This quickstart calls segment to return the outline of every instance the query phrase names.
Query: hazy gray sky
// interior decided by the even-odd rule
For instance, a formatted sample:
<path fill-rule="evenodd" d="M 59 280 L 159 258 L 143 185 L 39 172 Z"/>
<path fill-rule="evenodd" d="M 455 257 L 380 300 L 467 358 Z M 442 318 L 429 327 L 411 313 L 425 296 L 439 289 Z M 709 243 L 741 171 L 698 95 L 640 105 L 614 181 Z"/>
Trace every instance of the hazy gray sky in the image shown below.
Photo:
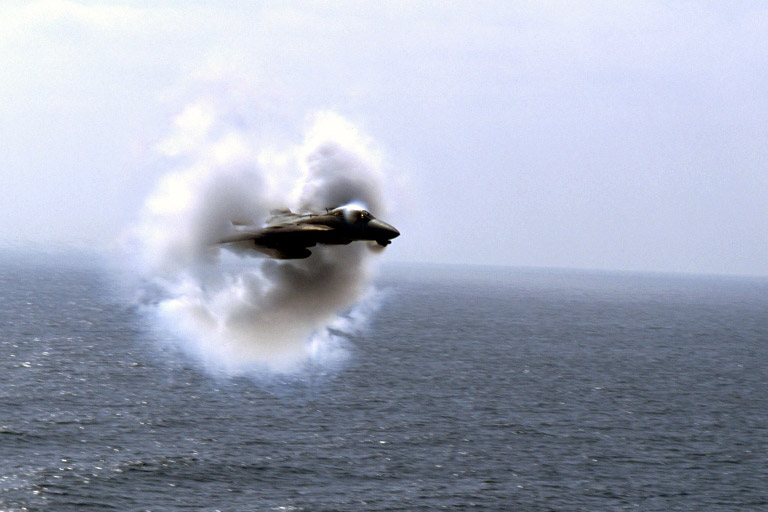
<path fill-rule="evenodd" d="M 174 131 L 174 119 L 190 104 L 203 99 L 225 109 L 230 122 L 247 126 L 261 146 L 301 143 L 308 116 L 319 110 L 332 110 L 356 125 L 381 150 L 397 208 L 387 219 L 404 233 L 386 252 L 390 260 L 751 274 L 768 275 L 768 5 L 764 2 L 674 2 L 670 1 L 560 2 L 289 2 L 84 2 L 47 0 L 0 3 L 0 245 L 109 244 L 133 221 L 158 180 L 176 164 L 156 148 Z"/>

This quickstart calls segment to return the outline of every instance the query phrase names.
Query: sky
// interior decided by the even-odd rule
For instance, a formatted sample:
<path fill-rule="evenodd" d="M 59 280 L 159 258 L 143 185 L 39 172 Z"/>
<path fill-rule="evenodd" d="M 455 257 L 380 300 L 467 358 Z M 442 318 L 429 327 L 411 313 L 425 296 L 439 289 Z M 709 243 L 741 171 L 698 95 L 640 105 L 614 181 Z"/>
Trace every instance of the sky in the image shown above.
<path fill-rule="evenodd" d="M 103 2 L 46 0 L 0 3 L 0 247 L 109 247 L 134 223 L 159 180 L 179 166 L 168 144 L 195 144 L 196 139 L 178 139 L 179 123 L 195 123 L 195 108 L 208 106 L 244 131 L 264 155 L 303 142 L 314 115 L 329 112 L 356 127 L 379 155 L 391 206 L 384 219 L 402 232 L 382 257 L 390 261 L 730 274 L 768 275 L 768 26 L 768 4 L 763 2 L 603 1 L 567 2 L 546 1 L 238 2 Z"/>

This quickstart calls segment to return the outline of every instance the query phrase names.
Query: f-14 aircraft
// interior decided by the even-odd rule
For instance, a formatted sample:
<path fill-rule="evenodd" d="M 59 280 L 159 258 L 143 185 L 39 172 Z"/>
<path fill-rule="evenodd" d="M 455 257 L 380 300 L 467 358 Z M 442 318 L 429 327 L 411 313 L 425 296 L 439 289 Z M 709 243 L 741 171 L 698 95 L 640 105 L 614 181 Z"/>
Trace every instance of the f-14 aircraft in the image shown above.
<path fill-rule="evenodd" d="M 218 242 L 223 244 L 237 242 L 253 241 L 254 249 L 276 259 L 302 259 L 310 256 L 311 252 L 308 248 L 318 244 L 335 245 L 345 245 L 355 241 L 374 241 L 383 247 L 391 243 L 391 239 L 400 235 L 399 231 L 387 223 L 377 219 L 362 207 L 348 205 L 332 209 L 328 209 L 323 213 L 293 213 L 288 209 L 274 210 L 264 226 L 246 225 L 233 223 L 234 232 Z"/>

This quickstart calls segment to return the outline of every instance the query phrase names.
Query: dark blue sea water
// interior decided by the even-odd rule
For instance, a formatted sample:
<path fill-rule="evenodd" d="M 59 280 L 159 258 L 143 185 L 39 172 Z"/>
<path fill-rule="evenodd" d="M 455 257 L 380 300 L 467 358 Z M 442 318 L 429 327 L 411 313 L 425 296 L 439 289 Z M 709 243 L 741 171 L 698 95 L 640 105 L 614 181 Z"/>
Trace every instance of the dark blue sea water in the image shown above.
<path fill-rule="evenodd" d="M 107 268 L 88 258 L 16 257 L 0 259 L 0 510 L 238 511 L 261 510 L 584 510 L 709 511 L 768 510 L 768 279 L 623 274 L 471 267 L 385 266 L 377 283 L 386 296 L 367 333 L 349 339 L 349 357 L 336 368 L 315 367 L 298 377 L 220 379 L 206 374 L 198 364 L 160 342 L 139 308 L 125 298 Z"/>

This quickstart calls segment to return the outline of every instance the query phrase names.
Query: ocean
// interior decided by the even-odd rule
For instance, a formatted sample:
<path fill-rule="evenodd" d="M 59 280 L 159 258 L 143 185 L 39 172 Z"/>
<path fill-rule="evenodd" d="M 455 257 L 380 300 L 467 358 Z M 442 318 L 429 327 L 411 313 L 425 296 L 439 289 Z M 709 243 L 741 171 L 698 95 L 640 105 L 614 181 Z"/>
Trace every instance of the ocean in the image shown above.
<path fill-rule="evenodd" d="M 326 510 L 693 511 L 768 510 L 768 279 L 461 266 L 385 265 L 376 282 L 381 302 L 365 331 L 348 338 L 345 358 L 330 364 L 311 364 L 301 374 L 224 377 L 208 374 L 201 364 L 161 337 L 106 265 L 91 257 L 13 254 L 0 257 L 0 511 L 216 511 Z"/>

